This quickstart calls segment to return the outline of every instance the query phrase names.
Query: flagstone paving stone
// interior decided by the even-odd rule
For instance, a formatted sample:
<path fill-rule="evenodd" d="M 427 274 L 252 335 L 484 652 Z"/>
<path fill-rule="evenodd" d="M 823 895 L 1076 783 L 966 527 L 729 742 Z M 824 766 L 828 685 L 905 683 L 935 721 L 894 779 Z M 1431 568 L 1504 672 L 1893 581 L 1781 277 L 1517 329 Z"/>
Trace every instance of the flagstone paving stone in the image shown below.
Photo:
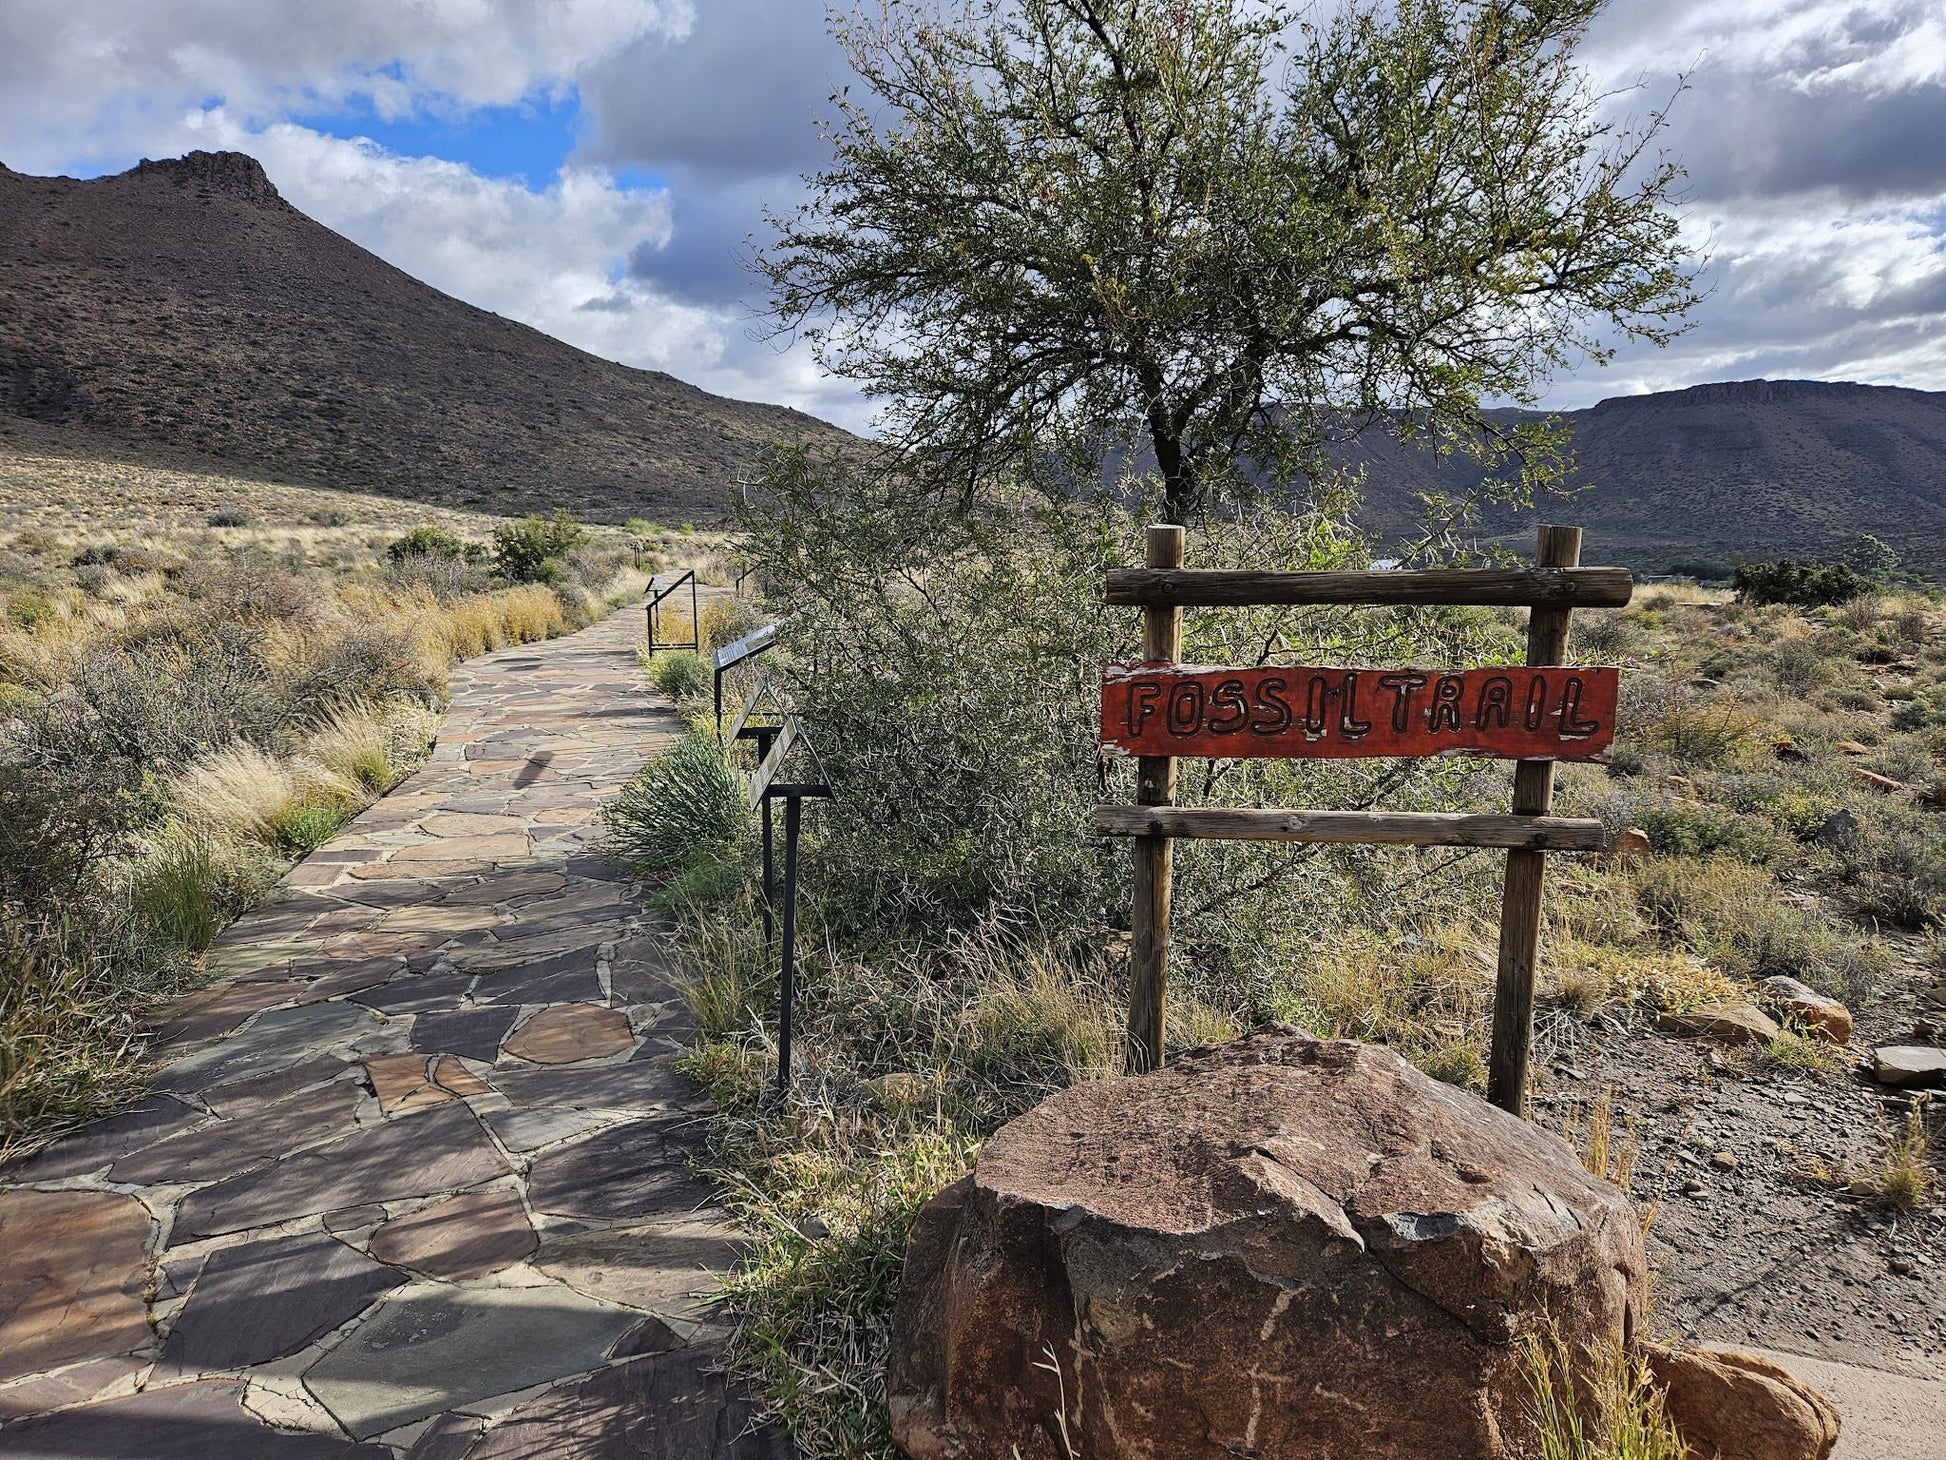
<path fill-rule="evenodd" d="M 508 1151 L 523 1153 L 586 1133 L 606 1123 L 607 1117 L 581 1110 L 525 1107 L 515 1107 L 502 1110 L 484 1110 L 481 1117 Z"/>
<path fill-rule="evenodd" d="M 401 1053 L 379 1056 L 364 1062 L 375 1095 L 384 1113 L 390 1115 L 421 1108 L 454 1098 L 454 1093 L 433 1079 L 430 1056 L 423 1053 Z"/>
<path fill-rule="evenodd" d="M 586 1068 L 563 1067 L 495 1070 L 489 1079 L 494 1088 L 516 1104 L 636 1112 L 645 1112 L 697 1097 L 694 1085 L 665 1060 L 661 1063 L 634 1063 Z"/>
<path fill-rule="evenodd" d="M 80 1176 L 96 1171 L 128 1152 L 142 1148 L 207 1119 L 201 1110 L 168 1096 L 151 1096 L 122 1114 L 94 1123 L 46 1150 L 0 1167 L 0 1182 L 45 1182 Z"/>
<path fill-rule="evenodd" d="M 580 1141 L 537 1156 L 528 1175 L 530 1199 L 535 1211 L 564 1216 L 623 1221 L 687 1213 L 709 1205 L 715 1194 L 689 1174 L 687 1162 L 691 1147 L 676 1134 L 682 1119 L 665 1117 L 630 1121 L 609 1127 Z"/>
<path fill-rule="evenodd" d="M 120 1184 L 167 1185 L 209 1182 L 238 1174 L 284 1154 L 342 1134 L 351 1128 L 358 1092 L 347 1083 L 295 1095 L 241 1119 L 224 1120 L 152 1145 L 119 1160 L 109 1170 L 108 1179 Z"/>
<path fill-rule="evenodd" d="M 322 1434 L 297 1434 L 271 1429 L 241 1405 L 246 1385 L 239 1381 L 208 1381 L 163 1388 L 24 1421 L 0 1431 L 0 1454 L 11 1460 L 212 1460 L 389 1460 L 391 1452 L 382 1447 L 358 1444 Z"/>
<path fill-rule="evenodd" d="M 682 720 L 644 688 L 635 655 L 640 613 L 623 613 L 567 639 L 484 657 L 454 669 L 450 712 L 428 763 L 293 872 L 273 902 L 226 929 L 208 961 L 212 984 L 168 1008 L 153 1038 L 159 1093 L 0 1170 L 0 1454 L 155 1460 L 506 1460 L 506 1456 L 782 1457 L 784 1442 L 749 1434 L 749 1413 L 724 1385 L 695 1305 L 738 1248 L 710 1190 L 686 1170 L 700 1094 L 668 1057 L 694 1025 L 655 942 L 642 893 L 593 849 L 601 808 L 647 755 L 682 731 Z M 334 1414 L 366 1444 L 334 1432 Z"/>
<path fill-rule="evenodd" d="M 24 1377 L 79 1360 L 129 1353 L 149 1340 L 144 1292 L 149 1277 L 148 1248 L 152 1227 L 146 1210 L 132 1197 L 103 1192 L 18 1190 L 0 1194 L 0 1380 Z"/>
<path fill-rule="evenodd" d="M 496 1058 L 501 1043 L 519 1013 L 516 1007 L 487 1007 L 423 1013 L 414 1020 L 410 1036 L 412 1049 L 426 1053 L 447 1053 L 487 1061 Z"/>
<path fill-rule="evenodd" d="M 752 1411 L 727 1389 L 717 1349 L 697 1346 L 618 1364 L 573 1385 L 560 1387 L 516 1411 L 466 1453 L 466 1460 L 788 1460 L 794 1453 L 787 1440 L 770 1431 L 754 1428 Z"/>
<path fill-rule="evenodd" d="M 368 1252 L 385 1263 L 405 1267 L 426 1276 L 458 1281 L 483 1277 L 526 1259 L 539 1244 L 516 1188 L 501 1186 L 457 1195 L 380 1225 L 368 1242 Z"/>
<path fill-rule="evenodd" d="M 672 1317 L 695 1319 L 708 1304 L 718 1276 L 732 1271 L 749 1246 L 728 1224 L 704 1217 L 627 1227 L 580 1230 L 549 1229 L 534 1265 L 586 1294 Z"/>
<path fill-rule="evenodd" d="M 506 1168 L 470 1111 L 456 1101 L 414 1114 L 399 1116 L 267 1167 L 193 1192 L 178 1207 L 171 1243 L 227 1233 L 355 1205 L 428 1195 L 474 1186 L 504 1174 Z"/>
<path fill-rule="evenodd" d="M 407 1281 L 405 1275 L 357 1252 L 328 1234 L 320 1232 L 246 1243 L 217 1250 L 208 1257 L 163 1346 L 162 1363 L 171 1370 L 191 1375 L 253 1366 L 292 1354 L 366 1310 L 376 1298 Z"/>
<path fill-rule="evenodd" d="M 505 1053 L 537 1063 L 559 1065 L 612 1057 L 630 1050 L 636 1042 L 625 1013 L 586 1003 L 567 1003 L 548 1006 L 525 1021 L 505 1042 Z"/>
<path fill-rule="evenodd" d="M 616 1342 L 635 1327 L 641 1316 L 629 1309 L 595 1301 L 559 1284 L 533 1288 L 455 1287 L 427 1284 L 399 1292 L 304 1375 L 306 1386 L 352 1435 L 361 1439 L 407 1425 L 433 1414 L 600 1367 Z"/>
<path fill-rule="evenodd" d="M 156 1080 L 157 1089 L 176 1092 L 191 1092 L 247 1076 L 265 1074 L 311 1058 L 379 1027 L 376 1018 L 368 1011 L 351 1004 L 334 1002 L 266 1011 L 236 1034 L 164 1066 Z"/>
<path fill-rule="evenodd" d="M 197 1098 L 215 1114 L 228 1118 L 240 1117 L 254 1113 L 283 1100 L 289 1095 L 346 1077 L 356 1066 L 344 1055 L 333 1052 L 267 1074 L 249 1077 L 207 1088 L 199 1092 Z"/>
<path fill-rule="evenodd" d="M 123 1385 L 149 1366 L 147 1361 L 126 1356 L 89 1361 L 0 1387 L 0 1424 L 105 1397 L 106 1391 Z M 8 1454 L 6 1437 L 0 1435 L 0 1454 Z"/>

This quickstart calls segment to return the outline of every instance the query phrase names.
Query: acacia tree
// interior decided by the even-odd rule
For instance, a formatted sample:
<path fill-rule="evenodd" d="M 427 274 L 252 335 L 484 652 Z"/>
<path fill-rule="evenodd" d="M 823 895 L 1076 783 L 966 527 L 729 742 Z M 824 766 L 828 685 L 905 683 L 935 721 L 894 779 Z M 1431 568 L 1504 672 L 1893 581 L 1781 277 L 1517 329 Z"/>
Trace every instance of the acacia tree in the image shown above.
<path fill-rule="evenodd" d="M 833 20 L 863 89 L 834 96 L 833 161 L 755 264 L 771 285 L 775 328 L 807 335 L 822 366 L 885 400 L 885 433 L 905 464 L 972 493 L 992 470 L 1033 468 L 1055 453 L 1087 473 L 1114 450 L 1152 456 L 1171 521 L 1260 482 L 1287 484 L 1316 471 L 1335 432 L 1381 416 L 1456 443 L 1475 437 L 1482 398 L 1530 400 L 1546 375 L 1580 351 L 1601 358 L 1616 338 L 1668 338 L 1694 298 L 1668 201 L 1680 170 L 1649 151 L 1660 116 L 1631 131 L 1606 124 L 1573 58 L 1600 0 L 1352 0 L 1319 24 L 1303 23 L 1286 0 L 879 0 L 875 10 Z"/>

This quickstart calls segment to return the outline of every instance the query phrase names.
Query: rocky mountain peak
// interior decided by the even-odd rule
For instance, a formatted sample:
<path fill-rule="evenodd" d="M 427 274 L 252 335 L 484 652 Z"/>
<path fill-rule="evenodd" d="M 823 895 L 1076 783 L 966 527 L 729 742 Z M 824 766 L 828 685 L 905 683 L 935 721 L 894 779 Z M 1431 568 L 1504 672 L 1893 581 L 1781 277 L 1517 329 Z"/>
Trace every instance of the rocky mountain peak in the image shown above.
<path fill-rule="evenodd" d="M 179 187 L 194 187 L 200 190 L 265 202 L 282 200 L 259 161 L 247 154 L 231 151 L 210 152 L 198 150 L 174 159 L 143 159 L 127 176 L 167 181 Z"/>

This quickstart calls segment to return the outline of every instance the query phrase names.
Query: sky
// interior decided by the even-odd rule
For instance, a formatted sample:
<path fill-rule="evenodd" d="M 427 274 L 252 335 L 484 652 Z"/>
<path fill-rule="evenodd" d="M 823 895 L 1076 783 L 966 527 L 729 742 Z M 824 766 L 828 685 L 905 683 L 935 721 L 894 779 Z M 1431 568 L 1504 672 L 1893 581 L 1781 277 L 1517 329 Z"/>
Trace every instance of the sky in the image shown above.
<path fill-rule="evenodd" d="M 295 206 L 433 286 L 615 360 L 670 372 L 720 394 L 790 404 L 859 430 L 872 413 L 848 383 L 823 379 L 807 352 L 754 338 L 764 290 L 739 264 L 766 208 L 787 210 L 825 154 L 813 120 L 848 74 L 815 0 L 0 0 L 0 162 L 27 173 L 91 176 L 199 148 L 250 152 Z M 1937 0 L 1612 0 L 1580 54 L 1591 82 L 1619 116 L 1654 109 L 1677 91 L 1664 141 L 1689 170 L 1681 216 L 1708 291 L 1691 331 L 1666 349 L 1626 344 L 1605 367 L 1584 361 L 1555 378 L 1542 403 L 1566 410 L 1614 395 L 1755 377 L 1835 379 L 1946 390 L 1946 5 Z"/>

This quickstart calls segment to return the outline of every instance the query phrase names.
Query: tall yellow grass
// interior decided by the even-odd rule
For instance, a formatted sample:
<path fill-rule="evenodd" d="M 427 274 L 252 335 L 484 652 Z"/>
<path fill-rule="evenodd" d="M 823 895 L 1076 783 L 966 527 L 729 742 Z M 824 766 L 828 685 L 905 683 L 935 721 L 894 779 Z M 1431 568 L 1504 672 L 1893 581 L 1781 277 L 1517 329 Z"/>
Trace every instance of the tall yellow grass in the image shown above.
<path fill-rule="evenodd" d="M 184 820 L 233 837 L 275 843 L 279 823 L 296 805 L 327 800 L 349 805 L 365 799 L 361 785 L 308 758 L 280 759 L 248 744 L 236 743 L 203 758 L 186 769 L 176 782 L 176 801 Z"/>

